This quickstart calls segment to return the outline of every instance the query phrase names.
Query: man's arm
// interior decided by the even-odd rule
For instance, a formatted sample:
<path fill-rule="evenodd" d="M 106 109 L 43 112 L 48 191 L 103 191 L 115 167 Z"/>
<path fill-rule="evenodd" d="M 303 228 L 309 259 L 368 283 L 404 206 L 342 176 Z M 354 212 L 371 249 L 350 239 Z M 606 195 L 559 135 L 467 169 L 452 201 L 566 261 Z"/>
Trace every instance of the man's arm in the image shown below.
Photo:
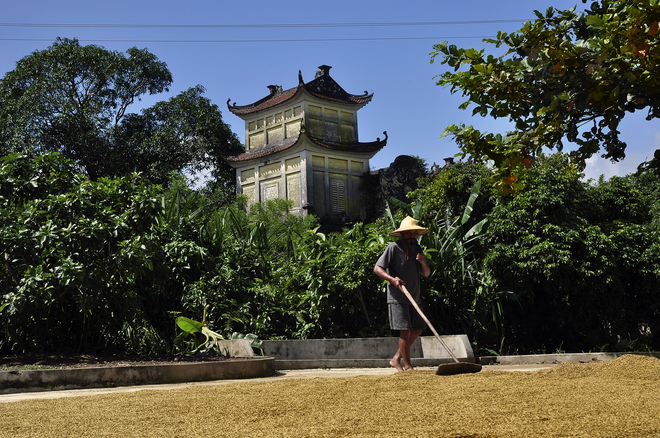
<path fill-rule="evenodd" d="M 402 285 L 406 284 L 398 277 L 394 277 L 388 274 L 386 270 L 380 266 L 376 265 L 374 268 L 374 273 L 381 278 L 396 286 L 397 288 L 401 289 L 401 285 Z"/>
<path fill-rule="evenodd" d="M 417 262 L 419 263 L 421 268 L 421 272 L 424 277 L 429 277 L 430 273 L 430 268 L 427 261 L 426 256 L 421 252 L 419 252 L 416 257 Z"/>

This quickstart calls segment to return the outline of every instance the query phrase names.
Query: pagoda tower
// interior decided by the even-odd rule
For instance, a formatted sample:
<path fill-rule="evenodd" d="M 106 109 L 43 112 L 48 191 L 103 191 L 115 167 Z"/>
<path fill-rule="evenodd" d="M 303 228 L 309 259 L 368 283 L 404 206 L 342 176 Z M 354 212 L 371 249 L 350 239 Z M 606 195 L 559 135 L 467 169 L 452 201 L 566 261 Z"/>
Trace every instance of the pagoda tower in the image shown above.
<path fill-rule="evenodd" d="M 297 86 L 286 90 L 276 85 L 268 86 L 270 93 L 265 97 L 249 105 L 227 104 L 230 111 L 245 121 L 245 152 L 226 159 L 236 171 L 238 193 L 246 194 L 249 204 L 280 198 L 293 201 L 292 213 L 302 216 L 310 214 L 336 222 L 364 218 L 365 195 L 362 190 L 364 178 L 369 174 L 369 160 L 387 144 L 387 134 L 373 142 L 361 143 L 358 139 L 357 111 L 370 102 L 374 94 L 353 95 L 346 92 L 329 74 L 330 66 L 321 65 L 313 80 L 305 83 L 299 70 Z"/>

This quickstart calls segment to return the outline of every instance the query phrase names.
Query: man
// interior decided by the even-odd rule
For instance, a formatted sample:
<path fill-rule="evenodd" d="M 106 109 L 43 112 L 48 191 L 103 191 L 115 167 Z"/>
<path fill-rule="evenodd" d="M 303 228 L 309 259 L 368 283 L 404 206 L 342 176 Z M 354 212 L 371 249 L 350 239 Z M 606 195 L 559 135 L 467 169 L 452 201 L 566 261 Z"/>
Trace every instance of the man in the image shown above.
<path fill-rule="evenodd" d="M 411 347 L 426 325 L 424 321 L 401 290 L 403 284 L 418 304 L 421 303 L 420 273 L 426 277 L 430 276 L 430 268 L 420 246 L 417 241 L 417 237 L 429 233 L 428 229 L 419 226 L 415 219 L 408 216 L 402 222 L 398 229 L 389 234 L 399 237 L 398 241 L 390 243 L 378 260 L 374 269 L 374 273 L 388 282 L 387 289 L 387 298 L 390 326 L 391 330 L 399 330 L 399 348 L 389 364 L 400 371 L 413 369 L 410 359 L 410 351 Z M 403 360 L 403 368 L 399 362 Z"/>

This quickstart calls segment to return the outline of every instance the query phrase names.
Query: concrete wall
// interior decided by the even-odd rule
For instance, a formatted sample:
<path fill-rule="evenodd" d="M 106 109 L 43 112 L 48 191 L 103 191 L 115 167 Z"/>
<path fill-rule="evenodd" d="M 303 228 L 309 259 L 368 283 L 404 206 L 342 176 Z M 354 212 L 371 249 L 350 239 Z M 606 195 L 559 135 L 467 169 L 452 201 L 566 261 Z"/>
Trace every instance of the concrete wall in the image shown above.
<path fill-rule="evenodd" d="M 263 346 L 264 354 L 275 358 L 275 369 L 332 368 L 357 367 L 388 367 L 390 360 L 398 348 L 398 337 L 384 337 L 379 338 L 319 339 L 273 341 L 264 341 Z M 451 356 L 447 353 L 434 336 L 422 336 L 413 345 L 411 349 L 411 358 L 414 366 L 433 366 L 445 362 L 453 362 Z M 475 361 L 473 352 L 466 335 L 453 335 L 441 337 L 460 361 L 471 362 Z"/>
<path fill-rule="evenodd" d="M 0 394 L 7 394 L 23 392 L 76 389 L 81 388 L 97 388 L 154 384 L 166 384 L 229 379 L 243 379 L 272 376 L 275 372 L 274 359 L 270 357 L 252 357 L 250 358 L 209 362 L 197 362 L 161 365 L 145 365 L 110 367 L 97 367 L 66 369 L 28 370 L 5 372 L 0 372 Z"/>

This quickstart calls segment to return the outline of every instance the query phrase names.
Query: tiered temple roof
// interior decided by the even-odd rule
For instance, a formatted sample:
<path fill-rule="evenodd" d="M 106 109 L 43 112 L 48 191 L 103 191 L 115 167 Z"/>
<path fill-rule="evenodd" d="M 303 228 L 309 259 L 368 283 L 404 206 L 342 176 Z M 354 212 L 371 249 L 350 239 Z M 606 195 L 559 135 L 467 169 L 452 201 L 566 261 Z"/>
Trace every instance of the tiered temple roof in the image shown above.
<path fill-rule="evenodd" d="M 324 65 L 319 67 L 319 69 L 314 80 L 304 84 L 301 72 L 299 70 L 298 79 L 298 86 L 284 91 L 280 85 L 272 85 L 268 86 L 271 94 L 251 104 L 239 106 L 235 103 L 230 105 L 231 98 L 227 101 L 227 105 L 230 112 L 240 117 L 250 115 L 268 109 L 286 102 L 293 99 L 302 93 L 306 92 L 316 97 L 326 100 L 344 104 L 356 105 L 360 108 L 369 103 L 373 97 L 373 93 L 369 94 L 366 90 L 363 95 L 355 95 L 347 93 L 329 74 L 330 66 Z"/>
<path fill-rule="evenodd" d="M 298 86 L 285 90 L 279 85 L 269 85 L 270 94 L 248 105 L 230 104 L 231 98 L 226 102 L 230 112 L 245 120 L 253 119 L 260 114 L 265 114 L 279 106 L 285 106 L 288 102 L 292 102 L 304 94 L 311 98 L 307 100 L 315 100 L 319 99 L 338 106 L 349 106 L 356 111 L 370 102 L 373 97 L 373 93 L 364 92 L 361 96 L 348 93 L 329 75 L 330 66 L 321 65 L 314 79 L 305 84 L 301 72 L 298 73 Z M 305 119 L 301 119 L 300 134 L 250 149 L 241 154 L 226 157 L 227 161 L 237 163 L 269 156 L 295 147 L 307 139 L 313 144 L 328 150 L 372 154 L 377 152 L 387 144 L 387 133 L 384 131 L 384 139 L 377 138 L 376 141 L 368 142 L 334 143 L 314 135 L 305 127 Z"/>

